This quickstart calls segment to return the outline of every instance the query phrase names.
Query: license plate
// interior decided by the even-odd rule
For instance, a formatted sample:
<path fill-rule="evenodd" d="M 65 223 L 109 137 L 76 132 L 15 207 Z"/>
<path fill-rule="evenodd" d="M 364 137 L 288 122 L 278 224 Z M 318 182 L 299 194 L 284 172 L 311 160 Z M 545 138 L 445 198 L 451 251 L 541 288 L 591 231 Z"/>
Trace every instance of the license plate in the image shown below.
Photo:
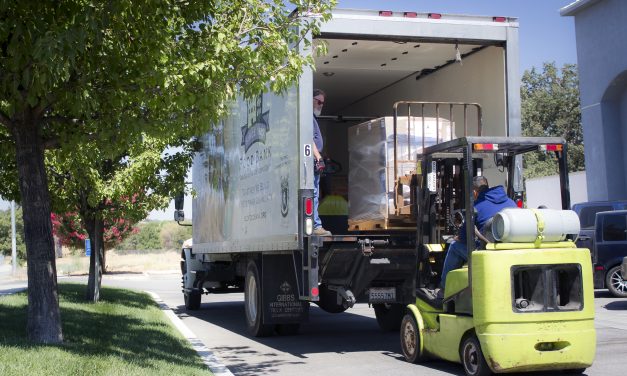
<path fill-rule="evenodd" d="M 389 288 L 370 288 L 369 293 L 369 302 L 374 303 L 392 303 L 396 301 L 396 289 L 393 287 Z"/>

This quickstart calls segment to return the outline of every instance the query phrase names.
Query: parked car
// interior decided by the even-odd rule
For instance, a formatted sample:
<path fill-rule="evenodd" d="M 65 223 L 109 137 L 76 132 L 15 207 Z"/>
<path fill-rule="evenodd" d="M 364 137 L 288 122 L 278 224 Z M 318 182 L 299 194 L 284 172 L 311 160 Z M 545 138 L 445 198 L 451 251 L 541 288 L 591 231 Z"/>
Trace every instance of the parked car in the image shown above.
<path fill-rule="evenodd" d="M 594 230 L 593 245 L 591 249 L 594 272 L 594 288 L 607 288 L 611 294 L 617 297 L 627 297 L 627 281 L 621 274 L 621 266 L 627 254 L 627 210 L 618 210 L 620 211 L 601 212 L 597 213 Z"/>
<path fill-rule="evenodd" d="M 620 201 L 592 201 L 579 203 L 572 205 L 572 210 L 576 212 L 579 217 L 581 229 L 577 242 L 577 246 L 580 248 L 587 248 L 593 250 L 593 243 L 596 214 L 600 212 L 620 210 L 623 210 L 627 209 L 627 201 L 622 200 Z"/>

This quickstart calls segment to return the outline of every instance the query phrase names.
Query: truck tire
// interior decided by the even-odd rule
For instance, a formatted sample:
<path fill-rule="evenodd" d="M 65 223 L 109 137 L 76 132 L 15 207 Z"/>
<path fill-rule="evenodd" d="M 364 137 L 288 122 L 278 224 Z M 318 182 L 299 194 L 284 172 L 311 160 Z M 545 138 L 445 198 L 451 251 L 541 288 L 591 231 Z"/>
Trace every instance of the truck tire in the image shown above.
<path fill-rule="evenodd" d="M 274 329 L 274 325 L 269 325 L 263 324 L 263 307 L 261 306 L 262 298 L 261 281 L 260 276 L 261 274 L 257 262 L 252 260 L 248 263 L 245 281 L 245 294 L 244 298 L 245 304 L 245 313 L 248 332 L 255 337 L 265 337 L 272 334 Z"/>
<path fill-rule="evenodd" d="M 328 288 L 326 284 L 321 284 L 319 287 L 319 301 L 315 302 L 320 308 L 329 313 L 340 313 L 346 311 L 348 308 L 341 304 L 337 304 L 337 292 Z"/>
<path fill-rule="evenodd" d="M 613 296 L 622 298 L 627 297 L 627 280 L 622 279 L 621 270 L 621 266 L 619 265 L 610 269 L 606 275 L 605 283 L 609 291 Z"/>
<path fill-rule="evenodd" d="M 202 294 L 198 291 L 194 290 L 189 292 L 184 292 L 184 298 L 185 308 L 188 310 L 197 310 L 200 308 L 201 302 L 201 298 Z"/>
<path fill-rule="evenodd" d="M 481 349 L 480 344 L 475 334 L 473 333 L 464 338 L 460 347 L 460 357 L 466 376 L 488 376 L 493 374 L 486 361 Z"/>
<path fill-rule="evenodd" d="M 407 313 L 403 318 L 401 323 L 400 338 L 402 353 L 406 360 L 411 363 L 419 363 L 424 360 L 424 356 L 420 350 L 422 337 L 415 318 L 413 314 Z"/>
<path fill-rule="evenodd" d="M 381 303 L 377 304 L 373 304 L 374 309 L 376 318 L 379 325 L 382 330 L 387 331 L 395 331 L 399 330 L 401 326 L 401 322 L 404 316 L 405 312 L 405 306 L 401 304 L 394 304 Z"/>
<path fill-rule="evenodd" d="M 200 308 L 202 295 L 200 291 L 196 290 L 189 291 L 189 292 L 185 291 L 185 287 L 184 278 L 187 271 L 186 261 L 184 252 L 181 252 L 181 259 L 180 263 L 182 274 L 182 287 L 184 291 L 184 302 L 186 310 L 197 310 Z"/>

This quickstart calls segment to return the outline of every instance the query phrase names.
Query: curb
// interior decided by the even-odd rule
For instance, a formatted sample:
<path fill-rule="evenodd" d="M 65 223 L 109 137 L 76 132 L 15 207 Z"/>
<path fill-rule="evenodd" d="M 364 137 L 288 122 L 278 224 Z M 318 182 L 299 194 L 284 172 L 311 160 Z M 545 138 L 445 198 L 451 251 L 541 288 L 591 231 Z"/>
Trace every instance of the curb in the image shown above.
<path fill-rule="evenodd" d="M 193 333 L 171 309 L 157 294 L 150 291 L 144 291 L 150 295 L 173 324 L 179 331 L 190 343 L 192 347 L 198 354 L 213 374 L 217 376 L 234 376 L 230 371 L 204 344 L 200 339 L 196 337 Z"/>

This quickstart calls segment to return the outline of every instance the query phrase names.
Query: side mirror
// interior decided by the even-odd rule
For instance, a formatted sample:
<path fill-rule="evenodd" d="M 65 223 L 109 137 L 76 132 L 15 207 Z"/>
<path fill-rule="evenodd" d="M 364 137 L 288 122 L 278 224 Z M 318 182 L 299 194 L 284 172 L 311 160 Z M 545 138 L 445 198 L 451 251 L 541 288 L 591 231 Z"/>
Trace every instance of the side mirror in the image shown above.
<path fill-rule="evenodd" d="M 184 207 L 184 193 L 178 193 L 174 198 L 175 206 L 175 210 L 178 211 L 182 211 Z"/>
<path fill-rule="evenodd" d="M 185 220 L 184 210 L 175 210 L 174 213 L 174 219 L 176 222 L 180 222 Z"/>

